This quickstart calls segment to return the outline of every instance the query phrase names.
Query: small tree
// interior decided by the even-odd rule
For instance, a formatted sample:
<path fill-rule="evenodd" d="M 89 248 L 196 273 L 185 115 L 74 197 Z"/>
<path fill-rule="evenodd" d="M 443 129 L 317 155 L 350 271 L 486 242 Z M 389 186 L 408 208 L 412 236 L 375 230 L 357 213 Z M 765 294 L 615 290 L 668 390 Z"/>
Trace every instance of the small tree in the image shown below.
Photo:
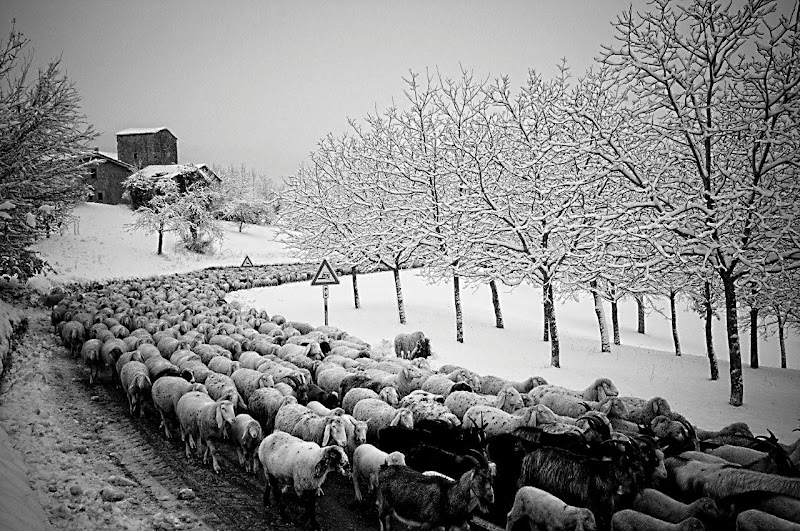
<path fill-rule="evenodd" d="M 257 224 L 261 223 L 267 219 L 269 215 L 269 208 L 268 204 L 262 201 L 253 201 L 242 199 L 238 199 L 226 203 L 222 208 L 222 219 L 231 222 L 237 223 L 239 232 L 242 232 L 244 224 Z"/>
<path fill-rule="evenodd" d="M 190 187 L 187 193 L 180 196 L 170 209 L 173 213 L 171 220 L 172 228 L 178 232 L 182 244 L 191 251 L 204 254 L 210 250 L 215 242 L 220 241 L 224 238 L 224 233 L 214 214 L 214 208 L 219 199 L 218 194 L 207 188 L 195 185 Z"/>
<path fill-rule="evenodd" d="M 172 207 L 171 201 L 175 199 L 167 196 L 156 196 L 149 201 L 147 205 L 138 209 L 135 214 L 135 221 L 128 225 L 126 229 L 130 232 L 140 230 L 144 230 L 146 234 L 158 233 L 158 240 L 157 255 L 163 254 L 163 238 L 164 232 L 169 231 L 175 218 L 176 213 Z"/>

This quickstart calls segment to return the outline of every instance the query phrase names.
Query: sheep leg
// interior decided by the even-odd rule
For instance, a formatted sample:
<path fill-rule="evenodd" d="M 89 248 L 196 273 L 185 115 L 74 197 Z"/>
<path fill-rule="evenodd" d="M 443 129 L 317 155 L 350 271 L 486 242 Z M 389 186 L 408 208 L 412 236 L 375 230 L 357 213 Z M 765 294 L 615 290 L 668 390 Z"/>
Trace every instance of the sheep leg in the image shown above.
<path fill-rule="evenodd" d="M 159 412 L 161 416 L 164 429 L 167 440 L 172 438 L 171 430 L 170 430 L 168 421 L 166 417 L 162 411 L 159 411 Z"/>
<path fill-rule="evenodd" d="M 237 445 L 236 449 L 238 460 L 240 466 L 244 466 L 246 472 L 249 472 L 248 467 L 248 466 L 245 461 L 244 453 L 241 447 Z"/>
<path fill-rule="evenodd" d="M 507 516 L 506 531 L 512 531 L 515 524 L 520 518 L 524 516 L 524 508 L 520 506 L 522 504 L 515 503 L 511 509 Z M 535 528 L 538 529 L 538 526 Z"/>
<path fill-rule="evenodd" d="M 216 447 L 211 439 L 206 441 L 206 453 L 211 453 L 212 465 L 215 473 L 219 474 L 220 470 L 220 467 L 218 463 Z"/>
<path fill-rule="evenodd" d="M 316 498 L 317 494 L 315 490 L 303 492 L 303 496 L 306 506 L 306 512 L 308 519 L 309 526 L 312 531 L 320 531 L 321 529 L 316 517 Z"/>
<path fill-rule="evenodd" d="M 352 477 L 355 497 L 358 502 L 363 502 L 363 496 L 361 492 L 359 478 L 360 480 L 360 475 L 359 471 L 354 471 Z"/>

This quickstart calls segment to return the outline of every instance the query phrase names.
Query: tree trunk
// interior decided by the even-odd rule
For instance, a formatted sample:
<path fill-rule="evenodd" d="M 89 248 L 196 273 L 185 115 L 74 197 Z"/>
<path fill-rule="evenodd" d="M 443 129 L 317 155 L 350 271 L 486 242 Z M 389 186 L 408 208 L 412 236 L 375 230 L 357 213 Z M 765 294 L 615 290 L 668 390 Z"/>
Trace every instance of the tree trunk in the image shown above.
<path fill-rule="evenodd" d="M 551 354 L 551 365 L 556 368 L 560 368 L 560 356 L 558 332 L 557 328 L 555 311 L 553 290 L 548 278 L 546 276 L 543 284 L 545 296 L 545 306 L 544 304 L 546 326 L 550 332 Z"/>
<path fill-rule="evenodd" d="M 463 331 L 463 320 L 460 290 L 460 280 L 457 274 L 453 276 L 454 297 L 456 324 L 456 338 L 457 342 L 462 343 L 464 342 Z"/>
<path fill-rule="evenodd" d="M 778 336 L 780 348 L 781 366 L 783 369 L 787 368 L 786 355 L 785 338 L 784 329 L 785 321 L 782 315 L 780 306 L 778 305 L 776 308 L 777 319 L 778 325 Z"/>
<path fill-rule="evenodd" d="M 591 292 L 593 297 L 595 312 L 598 320 L 601 342 L 601 352 L 611 352 L 611 348 L 609 340 L 606 319 L 601 297 L 598 292 L 597 286 L 597 280 L 590 281 Z"/>
<path fill-rule="evenodd" d="M 670 290 L 669 297 L 670 302 L 671 320 L 671 325 L 673 338 L 675 349 L 675 356 L 681 356 L 681 351 L 678 331 L 677 326 L 676 298 L 677 292 L 676 290 Z"/>
<path fill-rule="evenodd" d="M 354 265 L 351 270 L 353 287 L 354 305 L 356 309 L 360 309 L 360 300 L 358 287 L 357 280 L 357 269 Z"/>
<path fill-rule="evenodd" d="M 400 324 L 406 324 L 406 318 L 403 299 L 402 289 L 401 285 L 400 272 L 399 268 L 395 268 L 393 271 L 394 278 L 396 290 L 396 297 Z"/>
<path fill-rule="evenodd" d="M 240 221 L 239 224 L 238 228 L 238 232 L 242 233 L 242 230 L 244 222 Z"/>
<path fill-rule="evenodd" d="M 542 294 L 543 316 L 543 341 L 547 342 L 550 340 L 549 335 L 549 327 L 550 323 L 548 317 L 548 288 L 544 283 L 542 286 Z"/>
<path fill-rule="evenodd" d="M 710 366 L 711 380 L 714 381 L 719 379 L 719 372 L 717 360 L 713 343 L 712 325 L 713 321 L 713 309 L 711 301 L 711 290 L 709 282 L 705 282 L 704 289 L 705 321 L 705 333 L 707 352 Z"/>
<path fill-rule="evenodd" d="M 645 334 L 645 318 L 644 303 L 644 299 L 643 295 L 637 294 L 635 298 L 637 305 L 637 316 L 638 320 L 637 327 L 637 332 L 641 334 Z"/>
<path fill-rule="evenodd" d="M 729 352 L 730 375 L 731 391 L 729 403 L 734 406 L 741 406 L 743 403 L 743 385 L 741 351 L 738 329 L 736 288 L 734 280 L 726 270 L 720 270 L 720 275 L 722 280 L 725 297 L 726 320 L 726 324 Z"/>
<path fill-rule="evenodd" d="M 501 309 L 500 304 L 499 295 L 496 284 L 495 280 L 491 280 L 489 283 L 492 295 L 492 301 L 494 309 L 496 328 L 504 328 L 503 318 Z"/>
<path fill-rule="evenodd" d="M 621 344 L 620 335 L 619 321 L 618 314 L 618 303 L 617 298 L 611 301 L 612 320 L 613 338 L 613 342 L 616 346 Z"/>
<path fill-rule="evenodd" d="M 759 368 L 758 347 L 758 325 L 757 321 L 759 310 L 757 307 L 751 307 L 750 312 L 750 367 L 754 369 Z"/>
<path fill-rule="evenodd" d="M 163 246 L 163 237 L 164 229 L 162 228 L 158 230 L 158 245 L 157 254 L 160 255 L 162 254 Z"/>

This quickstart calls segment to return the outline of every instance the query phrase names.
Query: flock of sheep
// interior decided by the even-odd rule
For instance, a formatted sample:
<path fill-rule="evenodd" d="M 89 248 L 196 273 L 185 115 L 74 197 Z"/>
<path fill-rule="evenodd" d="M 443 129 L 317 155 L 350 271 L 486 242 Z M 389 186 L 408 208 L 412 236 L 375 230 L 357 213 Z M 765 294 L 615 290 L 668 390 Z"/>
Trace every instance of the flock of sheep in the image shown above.
<path fill-rule="evenodd" d="M 511 529 L 568 530 L 664 530 L 733 529 L 742 530 L 800 530 L 800 444 L 781 445 L 773 436 L 754 436 L 746 425 L 737 422 L 714 433 L 694 426 L 660 397 L 642 398 L 623 396 L 608 378 L 599 378 L 584 389 L 560 388 L 534 376 L 518 383 L 451 365 L 432 370 L 427 358 L 431 345 L 421 332 L 396 337 L 396 355 L 381 356 L 362 340 L 334 327 L 312 325 L 225 302 L 225 292 L 253 285 L 241 280 L 239 270 L 212 269 L 178 276 L 97 283 L 63 299 L 52 309 L 52 323 L 67 348 L 84 362 L 91 386 L 99 380 L 123 388 L 133 415 L 144 415 L 146 405 L 158 412 L 165 437 L 181 436 L 187 458 L 200 457 L 218 473 L 217 446 L 233 443 L 245 473 L 263 472 L 265 478 L 264 505 L 275 500 L 282 513 L 282 486 L 291 486 L 305 505 L 310 527 L 318 530 L 315 501 L 329 472 L 351 476 L 356 500 L 374 502 L 382 531 L 388 531 L 394 520 L 425 529 L 466 529 L 477 512 Z M 284 280 L 305 278 L 301 273 Z"/>

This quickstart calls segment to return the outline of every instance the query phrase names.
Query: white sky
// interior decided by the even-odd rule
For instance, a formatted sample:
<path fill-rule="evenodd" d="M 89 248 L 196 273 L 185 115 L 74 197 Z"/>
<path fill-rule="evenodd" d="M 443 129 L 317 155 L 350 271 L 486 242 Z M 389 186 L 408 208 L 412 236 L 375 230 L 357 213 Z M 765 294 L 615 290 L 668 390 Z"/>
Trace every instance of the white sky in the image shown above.
<path fill-rule="evenodd" d="M 346 117 L 360 118 L 402 96 L 403 78 L 410 70 L 440 69 L 446 75 L 457 76 L 460 63 L 479 77 L 509 75 L 514 86 L 522 85 L 529 67 L 551 76 L 560 57 L 566 57 L 576 76 L 588 67 L 602 44 L 612 41 L 611 20 L 629 4 L 626 0 L 446 1 L 239 1 L 235 2 L 197 1 L 4 0 L 0 5 L 0 29 L 5 37 L 16 18 L 16 28 L 31 40 L 37 64 L 61 55 L 63 66 L 82 96 L 83 111 L 101 135 L 95 143 L 103 151 L 116 151 L 115 132 L 130 127 L 167 126 L 178 138 L 179 162 L 243 163 L 276 178 L 293 173 L 325 133 L 346 131 Z"/>

